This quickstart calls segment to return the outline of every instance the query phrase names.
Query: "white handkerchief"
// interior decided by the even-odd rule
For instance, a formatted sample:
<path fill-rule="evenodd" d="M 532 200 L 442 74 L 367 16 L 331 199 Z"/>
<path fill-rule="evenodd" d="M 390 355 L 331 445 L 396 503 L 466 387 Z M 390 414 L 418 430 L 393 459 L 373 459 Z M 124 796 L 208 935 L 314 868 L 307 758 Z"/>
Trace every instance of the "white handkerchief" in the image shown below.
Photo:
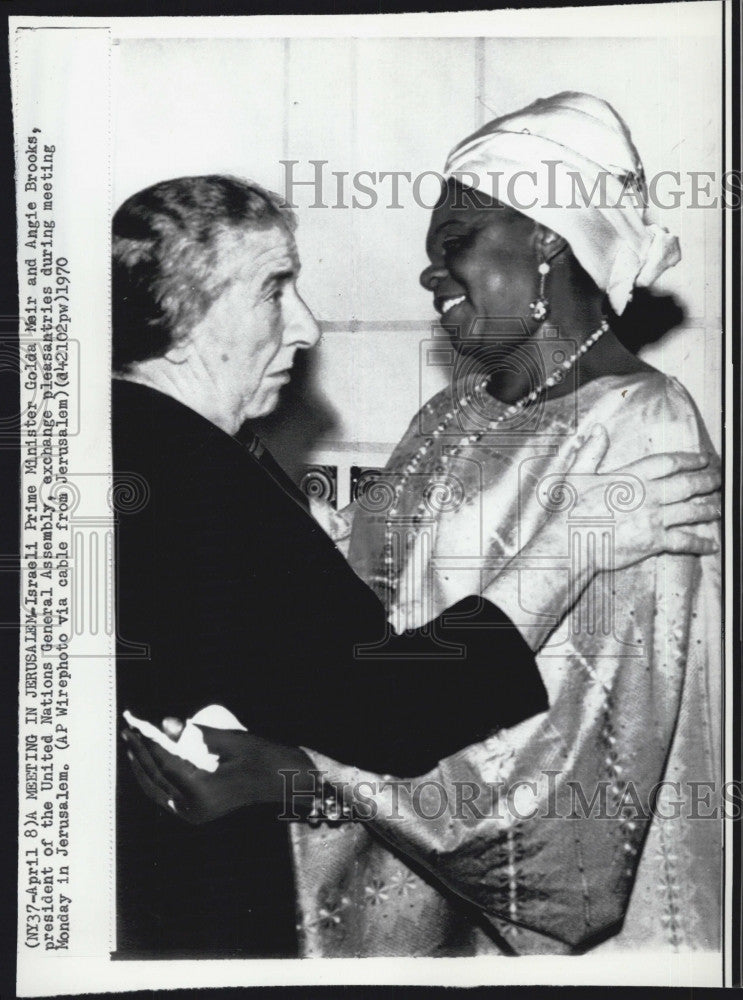
<path fill-rule="evenodd" d="M 211 772 L 216 771 L 219 763 L 219 755 L 209 752 L 199 725 L 217 729 L 226 729 L 246 731 L 244 727 L 234 715 L 221 705 L 210 705 L 196 713 L 192 718 L 187 720 L 178 740 L 173 740 L 150 722 L 136 718 L 127 709 L 122 714 L 127 723 L 170 753 L 191 763 L 198 768 Z"/>

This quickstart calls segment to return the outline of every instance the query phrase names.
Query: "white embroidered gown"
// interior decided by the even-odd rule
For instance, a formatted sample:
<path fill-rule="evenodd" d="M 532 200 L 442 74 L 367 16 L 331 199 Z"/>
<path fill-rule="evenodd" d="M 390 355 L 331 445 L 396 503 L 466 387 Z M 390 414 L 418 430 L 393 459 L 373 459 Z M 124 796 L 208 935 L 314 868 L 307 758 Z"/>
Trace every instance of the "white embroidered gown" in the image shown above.
<path fill-rule="evenodd" d="M 582 525 L 577 508 L 563 552 L 549 552 L 522 567 L 519 599 L 525 625 L 538 613 L 559 612 L 559 620 L 537 660 L 549 697 L 549 710 L 440 762 L 434 771 L 413 781 L 411 794 L 393 786 L 371 793 L 382 778 L 312 753 L 316 763 L 331 779 L 356 784 L 346 797 L 372 799 L 378 811 L 374 821 L 292 827 L 302 951 L 306 956 L 454 955 L 569 952 L 588 948 L 717 949 L 719 945 L 722 823 L 706 817 L 719 806 L 721 670 L 718 557 L 660 555 L 596 580 L 570 610 L 529 607 L 529 578 L 532 573 L 564 573 L 611 524 L 612 504 L 635 504 L 642 488 L 631 482 L 607 499 L 607 523 Z M 652 452 L 712 450 L 706 431 L 691 398 L 677 381 L 652 372 L 595 379 L 575 394 L 543 402 L 535 414 L 506 425 L 450 461 L 451 490 L 432 504 L 431 518 L 408 563 L 419 568 L 412 587 L 397 586 L 395 611 L 415 624 L 430 620 L 461 596 L 479 591 L 535 532 L 546 517 L 557 451 L 568 435 L 585 433 L 598 422 L 608 430 L 611 446 L 602 468 L 615 469 Z M 349 558 L 356 571 L 384 597 L 385 514 L 370 503 L 355 508 Z M 415 418 L 386 466 L 392 482 L 453 403 L 450 389 L 434 397 Z M 432 449 L 398 505 L 400 517 L 413 514 L 433 473 L 437 453 Z M 619 808 L 630 784 L 644 804 L 662 779 L 656 815 L 644 820 L 634 808 Z M 599 788 L 611 817 L 575 816 L 577 785 L 588 801 Z M 370 691 L 363 722 L 367 725 L 395 691 Z M 462 789 L 488 790 L 477 812 L 463 803 Z M 714 791 L 690 789 L 689 782 L 715 783 Z M 526 798 L 504 799 L 522 782 Z M 490 400 L 490 417 L 502 405 Z"/>

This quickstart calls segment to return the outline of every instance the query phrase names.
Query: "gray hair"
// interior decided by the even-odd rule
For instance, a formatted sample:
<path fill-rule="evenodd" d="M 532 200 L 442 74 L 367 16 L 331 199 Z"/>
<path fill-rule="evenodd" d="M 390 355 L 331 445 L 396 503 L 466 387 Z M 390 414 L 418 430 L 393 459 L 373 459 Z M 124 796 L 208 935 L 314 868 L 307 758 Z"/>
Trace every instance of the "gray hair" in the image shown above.
<path fill-rule="evenodd" d="M 233 280 L 245 259 L 235 252 L 238 242 L 247 232 L 281 226 L 293 233 L 297 219 L 288 204 L 279 196 L 254 183 L 227 176 L 209 175 L 174 179 L 155 184 L 129 197 L 114 214 L 112 240 L 113 271 L 112 276 L 113 370 L 119 373 L 127 372 L 137 362 L 164 355 L 173 344 L 186 340 L 192 329 Z"/>

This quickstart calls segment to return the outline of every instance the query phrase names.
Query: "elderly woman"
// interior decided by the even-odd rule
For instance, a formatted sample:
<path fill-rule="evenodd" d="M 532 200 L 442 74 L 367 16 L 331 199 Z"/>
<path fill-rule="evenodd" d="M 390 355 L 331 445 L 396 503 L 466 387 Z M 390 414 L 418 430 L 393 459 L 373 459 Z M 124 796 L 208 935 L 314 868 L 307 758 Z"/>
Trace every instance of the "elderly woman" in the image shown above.
<path fill-rule="evenodd" d="M 603 519 L 583 516 L 581 476 L 558 476 L 559 443 L 600 423 L 609 437 L 603 469 L 672 449 L 713 451 L 704 425 L 685 388 L 627 352 L 612 331 L 606 307 L 621 315 L 635 285 L 646 286 L 680 257 L 677 240 L 646 220 L 643 168 L 625 124 L 607 103 L 585 94 L 562 93 L 492 122 L 454 148 L 446 165 L 447 188 L 432 216 L 427 242 L 430 264 L 421 275 L 459 358 L 452 384 L 424 405 L 395 450 L 373 497 L 356 505 L 349 561 L 387 604 L 393 620 L 410 627 L 428 621 L 459 594 L 481 589 L 507 609 L 536 651 L 551 709 L 441 762 L 424 782 L 376 795 L 370 824 L 306 834 L 300 889 L 315 916 L 304 924 L 307 951 L 318 954 L 442 954 L 569 951 L 594 946 L 665 949 L 714 948 L 719 942 L 721 828 L 707 803 L 690 822 L 689 782 L 718 779 L 720 628 L 717 561 L 667 551 L 600 578 L 581 592 L 580 573 L 612 539 L 613 524 L 642 505 L 642 485 L 629 475 L 607 492 Z M 524 550 L 558 508 L 568 516 L 563 537 L 524 557 Z M 332 778 L 353 783 L 379 780 L 314 756 Z M 573 576 L 575 603 L 567 616 L 559 603 L 560 580 Z M 576 191 L 595 192 L 597 183 L 604 197 L 576 201 Z M 376 503 L 386 483 L 387 505 Z"/>
<path fill-rule="evenodd" d="M 442 759 L 429 774 L 403 782 L 306 750 L 344 805 L 339 822 L 291 824 L 302 955 L 431 955 L 570 950 L 616 933 L 631 902 L 624 938 L 704 943 L 716 905 L 712 825 L 661 824 L 622 800 L 630 779 L 636 799 L 646 799 L 663 775 L 683 779 L 688 758 L 713 765 L 715 706 L 706 665 L 715 662 L 705 630 L 714 631 L 714 564 L 703 555 L 716 549 L 703 522 L 717 519 L 717 470 L 668 476 L 690 460 L 659 453 L 710 451 L 709 440 L 684 390 L 623 351 L 602 314 L 604 295 L 620 313 L 635 283 L 647 283 L 676 257 L 675 243 L 659 229 L 646 226 L 640 208 L 563 210 L 542 218 L 541 208 L 519 210 L 456 181 L 452 174 L 540 169 L 540 160 L 558 160 L 587 182 L 605 167 L 612 192 L 628 178 L 642 191 L 642 169 L 625 127 L 606 104 L 582 95 L 561 95 L 493 123 L 456 149 L 447 168 L 451 178 L 432 219 L 428 245 L 431 265 L 422 273 L 461 362 L 451 386 L 423 407 L 390 459 L 382 488 L 356 508 L 348 558 L 380 598 L 396 631 L 425 628 L 464 595 L 480 593 L 505 607 L 533 650 L 549 697 L 549 709 Z M 135 737 L 131 749 L 148 776 L 150 793 L 165 773 L 183 818 L 209 819 L 256 800 L 220 766 L 211 778 Z M 207 733 L 207 743 L 239 760 L 240 735 Z M 398 692 L 386 687 L 368 692 L 377 716 Z M 697 859 L 706 864 L 706 885 L 691 887 L 685 875 Z M 604 819 L 593 818 L 594 795 L 605 786 Z M 384 659 L 383 641 L 365 652 Z M 599 461 L 615 474 L 593 475 Z M 467 710 L 452 700 L 453 718 Z"/>

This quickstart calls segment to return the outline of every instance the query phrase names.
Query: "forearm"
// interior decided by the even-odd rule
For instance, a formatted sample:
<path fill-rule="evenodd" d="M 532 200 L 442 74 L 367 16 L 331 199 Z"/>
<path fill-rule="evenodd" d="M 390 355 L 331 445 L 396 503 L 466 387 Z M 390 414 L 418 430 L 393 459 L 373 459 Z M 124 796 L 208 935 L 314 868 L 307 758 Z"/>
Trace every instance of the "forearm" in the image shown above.
<path fill-rule="evenodd" d="M 279 808 L 284 815 L 296 815 L 300 818 L 305 818 L 310 814 L 319 786 L 317 768 L 311 757 L 302 747 L 293 747 L 265 740 L 260 756 L 260 770 L 263 780 L 263 798 L 266 802 Z M 246 785 L 251 795 L 255 793 L 252 774 L 246 770 Z"/>
<path fill-rule="evenodd" d="M 376 642 L 343 651 L 337 660 L 327 660 L 322 671 L 313 670 L 311 678 L 299 688 L 282 689 L 281 716 L 268 731 L 256 724 L 250 728 L 288 744 L 311 747 L 335 759 L 380 773 L 423 774 L 442 758 L 479 740 L 500 726 L 512 725 L 547 708 L 547 697 L 531 650 L 506 616 L 480 597 L 461 602 L 432 623 L 430 630 L 399 636 L 383 633 Z"/>

